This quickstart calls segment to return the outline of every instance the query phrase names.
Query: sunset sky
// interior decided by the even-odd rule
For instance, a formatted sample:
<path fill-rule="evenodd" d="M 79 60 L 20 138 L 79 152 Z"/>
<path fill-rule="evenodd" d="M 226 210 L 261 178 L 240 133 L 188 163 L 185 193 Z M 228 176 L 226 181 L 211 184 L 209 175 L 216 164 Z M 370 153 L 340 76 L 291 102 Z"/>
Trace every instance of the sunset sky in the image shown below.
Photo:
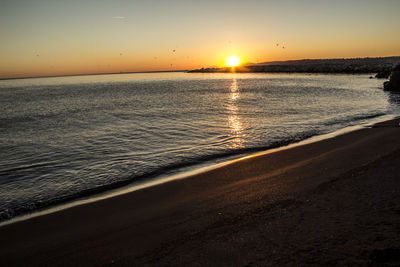
<path fill-rule="evenodd" d="M 64 1 L 50 0 L 1 0 L 0 5 L 0 78 L 12 77 L 140 71 L 179 70 L 220 65 L 226 56 L 234 53 L 240 55 L 246 62 L 261 62 L 279 60 L 310 58 L 327 58 L 393 56 L 400 56 L 400 0 L 287 0 L 239 1 L 217 0 L 211 1 L 171 0 L 167 1 L 75 0 Z"/>

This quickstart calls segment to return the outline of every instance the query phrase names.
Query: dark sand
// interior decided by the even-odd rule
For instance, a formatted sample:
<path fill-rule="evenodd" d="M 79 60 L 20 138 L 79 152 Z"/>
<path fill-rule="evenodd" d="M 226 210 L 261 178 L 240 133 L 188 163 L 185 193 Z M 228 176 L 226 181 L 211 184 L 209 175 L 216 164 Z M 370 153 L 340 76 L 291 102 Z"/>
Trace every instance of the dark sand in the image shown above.
<path fill-rule="evenodd" d="M 0 228 L 0 266 L 99 266 L 188 265 L 280 266 L 285 265 L 400 265 L 400 131 L 398 119 L 330 139 L 244 160 L 182 180 L 178 180 L 116 197 L 80 206 L 5 226 Z"/>

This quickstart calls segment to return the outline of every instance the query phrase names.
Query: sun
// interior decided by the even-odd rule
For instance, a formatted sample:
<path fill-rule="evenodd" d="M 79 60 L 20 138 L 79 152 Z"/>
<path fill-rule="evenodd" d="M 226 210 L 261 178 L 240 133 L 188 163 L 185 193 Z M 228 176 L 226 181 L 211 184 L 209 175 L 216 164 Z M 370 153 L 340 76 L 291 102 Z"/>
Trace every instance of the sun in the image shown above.
<path fill-rule="evenodd" d="M 230 55 L 232 56 L 227 57 L 225 61 L 225 65 L 229 67 L 235 67 L 239 65 L 240 65 L 240 64 L 242 60 L 239 56 L 235 55 Z"/>

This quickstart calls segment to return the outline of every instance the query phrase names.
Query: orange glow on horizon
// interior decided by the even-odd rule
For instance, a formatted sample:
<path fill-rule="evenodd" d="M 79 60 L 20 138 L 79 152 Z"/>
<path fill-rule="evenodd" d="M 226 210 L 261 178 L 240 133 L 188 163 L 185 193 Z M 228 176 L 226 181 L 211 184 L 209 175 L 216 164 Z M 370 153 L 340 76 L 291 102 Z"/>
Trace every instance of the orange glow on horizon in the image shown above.
<path fill-rule="evenodd" d="M 325 1 L 321 4 L 316 0 L 303 1 L 299 6 L 297 0 L 275 1 L 256 1 L 250 5 L 245 1 L 230 1 L 230 5 L 223 1 L 157 1 L 157 6 L 146 1 L 102 1 L 102 4 L 93 6 L 93 1 L 48 1 L 44 0 L 30 1 L 16 1 L 6 0 L 0 11 L 1 15 L 0 31 L 2 38 L 0 49 L 0 78 L 108 73 L 187 70 L 216 67 L 229 68 L 233 71 L 240 66 L 276 61 L 311 59 L 379 57 L 400 56 L 400 34 L 393 34 L 393 28 L 387 25 L 398 25 L 399 19 L 400 1 L 376 1 L 354 0 L 346 2 L 338 1 Z"/>

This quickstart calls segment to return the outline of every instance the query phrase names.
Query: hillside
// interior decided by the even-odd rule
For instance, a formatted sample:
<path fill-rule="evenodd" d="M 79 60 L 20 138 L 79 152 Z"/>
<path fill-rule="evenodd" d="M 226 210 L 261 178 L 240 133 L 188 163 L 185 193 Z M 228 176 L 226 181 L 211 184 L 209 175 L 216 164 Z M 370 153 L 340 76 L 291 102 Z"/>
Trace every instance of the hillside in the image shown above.
<path fill-rule="evenodd" d="M 277 73 L 281 72 L 290 73 L 347 73 L 351 74 L 360 73 L 383 73 L 383 76 L 388 76 L 391 70 L 395 65 L 400 64 L 400 57 L 379 57 L 377 58 L 360 58 L 338 59 L 306 59 L 298 60 L 280 61 L 266 62 L 254 64 L 245 64 L 247 65 L 237 67 L 233 69 L 229 67 L 217 68 L 204 68 L 188 71 L 191 72 L 268 72 Z"/>

